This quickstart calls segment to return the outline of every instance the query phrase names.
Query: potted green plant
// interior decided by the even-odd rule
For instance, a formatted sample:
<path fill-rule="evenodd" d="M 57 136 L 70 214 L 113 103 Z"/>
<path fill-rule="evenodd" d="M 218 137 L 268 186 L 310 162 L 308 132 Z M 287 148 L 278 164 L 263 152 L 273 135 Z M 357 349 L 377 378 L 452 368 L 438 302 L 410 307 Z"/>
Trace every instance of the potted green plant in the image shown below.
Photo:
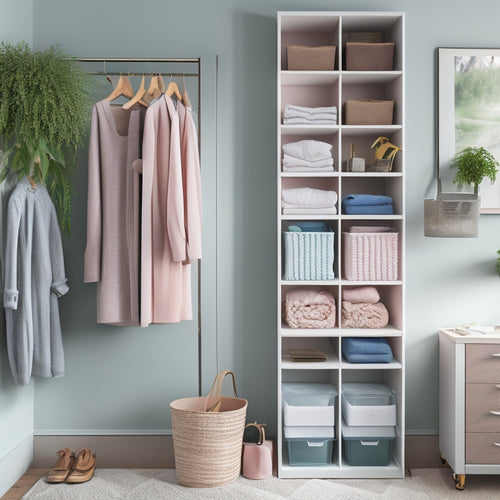
<path fill-rule="evenodd" d="M 485 178 L 489 178 L 492 184 L 495 182 L 499 164 L 491 153 L 483 147 L 466 147 L 455 155 L 450 166 L 458 168 L 453 182 L 461 186 L 469 184 L 474 186 L 474 194 L 478 196 L 479 190 L 479 185 Z"/>
<path fill-rule="evenodd" d="M 0 181 L 14 171 L 19 177 L 30 176 L 34 182 L 45 184 L 57 210 L 61 227 L 64 232 L 69 233 L 70 229 L 72 185 L 72 173 L 77 151 L 87 135 L 92 102 L 89 93 L 92 80 L 80 67 L 76 59 L 68 55 L 59 46 L 53 46 L 43 51 L 31 49 L 26 42 L 15 45 L 0 43 Z"/>

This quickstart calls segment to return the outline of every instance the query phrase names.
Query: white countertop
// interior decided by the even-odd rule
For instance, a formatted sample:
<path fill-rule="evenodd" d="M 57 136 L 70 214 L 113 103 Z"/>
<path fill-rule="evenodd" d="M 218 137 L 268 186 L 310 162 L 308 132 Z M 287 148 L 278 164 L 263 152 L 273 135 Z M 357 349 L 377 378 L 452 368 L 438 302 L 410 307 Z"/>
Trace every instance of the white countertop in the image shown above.
<path fill-rule="evenodd" d="M 457 343 L 486 343 L 491 344 L 500 343 L 500 326 L 487 326 L 483 327 L 486 331 L 486 333 L 482 333 L 467 329 L 462 326 L 455 327 L 441 328 L 439 330 L 439 335 L 445 337 L 451 341 Z"/>

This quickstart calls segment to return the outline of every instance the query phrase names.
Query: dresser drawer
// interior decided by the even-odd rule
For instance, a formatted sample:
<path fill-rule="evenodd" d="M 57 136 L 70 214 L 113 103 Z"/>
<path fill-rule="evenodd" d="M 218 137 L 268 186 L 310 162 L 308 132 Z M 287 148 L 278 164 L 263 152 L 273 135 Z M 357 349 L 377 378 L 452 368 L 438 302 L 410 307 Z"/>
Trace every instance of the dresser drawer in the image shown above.
<path fill-rule="evenodd" d="M 466 432 L 500 432 L 500 383 L 498 384 L 466 384 Z"/>
<path fill-rule="evenodd" d="M 468 344 L 466 347 L 466 383 L 477 383 L 496 382 L 500 384 L 500 344 Z"/>
<path fill-rule="evenodd" d="M 500 433 L 466 433 L 466 458 L 465 462 L 468 464 L 500 464 Z"/>

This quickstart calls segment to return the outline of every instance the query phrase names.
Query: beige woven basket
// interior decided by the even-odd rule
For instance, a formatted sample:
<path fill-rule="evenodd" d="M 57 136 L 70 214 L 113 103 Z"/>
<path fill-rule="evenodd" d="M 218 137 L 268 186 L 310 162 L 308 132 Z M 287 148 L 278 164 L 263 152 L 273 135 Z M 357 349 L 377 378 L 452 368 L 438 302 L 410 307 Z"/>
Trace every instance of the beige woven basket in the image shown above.
<path fill-rule="evenodd" d="M 247 401 L 236 397 L 219 397 L 223 378 L 228 374 L 234 375 L 226 370 L 218 375 L 208 397 L 195 397 L 185 398 L 174 401 L 170 404 L 172 419 L 173 440 L 175 457 L 176 474 L 179 484 L 189 487 L 213 487 L 220 486 L 230 483 L 239 477 L 240 473 L 243 436 L 245 425 L 247 405 Z M 215 396 L 216 404 L 211 400 L 215 386 L 217 387 Z M 211 406 L 216 411 L 207 411 Z"/>

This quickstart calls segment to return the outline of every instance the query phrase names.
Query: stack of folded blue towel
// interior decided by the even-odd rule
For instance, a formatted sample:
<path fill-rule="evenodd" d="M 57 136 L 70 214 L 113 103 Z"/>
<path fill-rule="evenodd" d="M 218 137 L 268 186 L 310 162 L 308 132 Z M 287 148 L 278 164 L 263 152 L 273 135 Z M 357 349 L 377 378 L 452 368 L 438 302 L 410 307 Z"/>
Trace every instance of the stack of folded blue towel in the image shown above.
<path fill-rule="evenodd" d="M 342 353 L 346 360 L 351 363 L 389 363 L 393 358 L 393 353 L 387 339 L 376 337 L 350 337 L 342 339 Z"/>
<path fill-rule="evenodd" d="M 391 196 L 364 194 L 351 194 L 343 198 L 342 202 L 343 212 L 345 214 L 393 214 L 393 204 Z"/>
<path fill-rule="evenodd" d="M 288 227 L 288 232 L 330 232 L 331 230 L 324 222 L 316 221 L 303 221 L 299 222 L 296 222 Z"/>

